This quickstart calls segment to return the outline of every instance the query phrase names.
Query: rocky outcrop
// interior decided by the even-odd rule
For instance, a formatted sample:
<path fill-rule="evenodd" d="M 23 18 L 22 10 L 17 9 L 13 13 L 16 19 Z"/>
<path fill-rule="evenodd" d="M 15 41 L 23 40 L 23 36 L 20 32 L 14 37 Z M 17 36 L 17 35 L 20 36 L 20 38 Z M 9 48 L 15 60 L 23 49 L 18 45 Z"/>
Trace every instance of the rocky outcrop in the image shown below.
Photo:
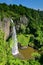
<path fill-rule="evenodd" d="M 14 22 L 16 27 L 17 33 L 20 29 L 21 24 L 25 25 L 26 27 L 28 23 L 28 18 L 24 15 L 19 17 L 21 18 L 20 19 L 15 21 Z"/>
<path fill-rule="evenodd" d="M 10 31 L 10 19 L 8 18 L 4 18 L 2 22 L 0 19 L 0 29 L 2 29 L 5 34 L 4 39 L 6 40 L 8 38 Z"/>
<path fill-rule="evenodd" d="M 20 17 L 20 23 L 26 25 L 27 25 L 28 21 L 28 18 L 24 15 Z"/>

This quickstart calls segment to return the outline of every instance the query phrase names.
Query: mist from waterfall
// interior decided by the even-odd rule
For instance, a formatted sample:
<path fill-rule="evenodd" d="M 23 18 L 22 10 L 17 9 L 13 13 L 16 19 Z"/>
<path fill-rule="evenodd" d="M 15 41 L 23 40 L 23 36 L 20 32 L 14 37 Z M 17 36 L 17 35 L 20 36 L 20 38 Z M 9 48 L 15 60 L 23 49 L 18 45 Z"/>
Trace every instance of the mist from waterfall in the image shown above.
<path fill-rule="evenodd" d="M 14 42 L 13 45 L 12 49 L 12 53 L 13 55 L 17 55 L 19 53 L 18 48 L 18 44 L 17 40 L 16 31 L 15 26 L 13 26 L 13 33 L 12 38 Z M 13 22 L 13 20 L 11 19 L 12 24 Z"/>

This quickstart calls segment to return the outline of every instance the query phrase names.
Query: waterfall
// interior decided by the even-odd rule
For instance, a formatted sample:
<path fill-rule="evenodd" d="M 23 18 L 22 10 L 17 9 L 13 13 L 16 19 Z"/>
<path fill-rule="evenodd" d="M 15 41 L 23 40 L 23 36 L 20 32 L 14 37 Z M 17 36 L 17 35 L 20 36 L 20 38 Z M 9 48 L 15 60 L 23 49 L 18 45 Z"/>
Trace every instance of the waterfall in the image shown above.
<path fill-rule="evenodd" d="M 17 55 L 19 53 L 18 48 L 18 44 L 16 34 L 16 30 L 14 25 L 13 27 L 13 33 L 12 38 L 14 41 L 12 49 L 12 53 L 13 55 Z M 12 24 L 13 22 L 13 20 L 11 19 Z"/>

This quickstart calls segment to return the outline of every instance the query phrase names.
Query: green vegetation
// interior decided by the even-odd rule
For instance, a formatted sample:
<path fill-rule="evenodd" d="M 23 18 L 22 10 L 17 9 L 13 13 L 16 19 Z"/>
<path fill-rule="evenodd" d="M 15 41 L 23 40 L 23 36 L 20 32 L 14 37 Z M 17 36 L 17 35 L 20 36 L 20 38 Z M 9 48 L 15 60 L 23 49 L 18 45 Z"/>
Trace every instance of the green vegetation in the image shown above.
<path fill-rule="evenodd" d="M 20 44 L 24 46 L 28 45 L 30 36 L 29 35 L 19 34 L 18 37 L 18 42 L 22 43 Z"/>
<path fill-rule="evenodd" d="M 24 34 L 18 34 L 17 38 L 18 36 L 18 42 L 20 42 L 22 46 L 29 46 L 27 45 L 31 42 L 30 41 L 31 36 L 34 36 L 32 35 L 30 35 L 26 34 L 28 35 Z M 33 40 L 34 39 L 31 40 L 32 42 Z"/>
<path fill-rule="evenodd" d="M 22 46 L 27 46 L 27 45 L 32 47 L 38 50 L 40 52 L 38 53 L 33 53 L 33 59 L 29 60 L 31 59 L 27 60 L 23 60 L 16 58 L 12 55 L 11 50 L 13 43 L 11 38 L 9 41 L 5 41 L 4 39 L 4 35 L 3 31 L 0 30 L 0 65 L 43 65 L 43 11 L 31 9 L 32 8 L 28 8 L 21 5 L 17 6 L 18 5 L 10 5 L 12 4 L 8 5 L 4 3 L 2 5 L 0 2 L 0 17 L 1 21 L 2 21 L 4 17 L 12 18 L 13 20 L 17 22 L 18 21 L 17 25 L 19 22 L 20 24 L 19 33 L 17 31 L 18 42 L 21 43 Z M 20 18 L 21 16 L 25 15 L 27 17 L 28 21 L 26 25 L 22 23 L 20 23 Z M 11 28 L 14 24 L 11 23 Z"/>
<path fill-rule="evenodd" d="M 37 52 L 36 52 L 32 54 L 33 58 L 37 59 L 38 60 L 39 59 L 41 55 Z"/>
<path fill-rule="evenodd" d="M 21 15 L 26 15 L 26 17 L 30 18 L 34 20 L 38 20 L 38 18 L 39 18 L 43 19 L 40 17 L 43 17 L 42 15 L 43 11 L 37 10 L 36 10 L 29 8 L 26 7 L 21 5 L 21 3 L 19 6 L 12 4 L 14 5 L 9 4 L 11 5 L 8 5 L 4 3 L 1 4 L 0 2 L 0 17 L 1 15 L 5 17 L 5 16 L 8 17 L 13 17 L 13 19 L 16 19 L 17 18 L 18 20 Z M 33 18 L 34 18 L 35 19 L 33 19 Z"/>
<path fill-rule="evenodd" d="M 13 47 L 10 46 L 12 41 L 10 39 L 9 42 L 6 42 L 4 39 L 4 34 L 0 29 L 0 65 L 35 65 L 33 64 L 37 65 L 41 65 L 40 64 L 38 61 L 32 60 L 21 60 L 17 58 L 16 59 L 13 55 L 12 57 L 11 48 Z"/>
<path fill-rule="evenodd" d="M 26 28 L 25 25 L 21 24 L 21 32 L 24 33 L 25 33 Z"/>

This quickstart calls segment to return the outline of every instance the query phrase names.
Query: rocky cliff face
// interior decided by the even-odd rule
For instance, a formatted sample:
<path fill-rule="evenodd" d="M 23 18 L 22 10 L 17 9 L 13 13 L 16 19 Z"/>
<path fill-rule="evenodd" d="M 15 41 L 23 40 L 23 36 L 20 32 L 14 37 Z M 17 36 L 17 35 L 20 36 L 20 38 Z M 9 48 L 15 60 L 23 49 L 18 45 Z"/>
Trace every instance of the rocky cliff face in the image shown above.
<path fill-rule="evenodd" d="M 20 23 L 26 25 L 27 25 L 28 21 L 28 18 L 24 15 L 20 17 Z"/>
<path fill-rule="evenodd" d="M 8 18 L 4 18 L 2 22 L 0 19 L 0 29 L 2 29 L 5 34 L 4 39 L 6 40 L 9 36 L 11 34 L 12 30 L 10 30 L 10 19 Z M 28 22 L 28 18 L 24 15 L 22 16 L 21 16 L 19 20 L 14 21 L 15 26 L 17 31 L 17 33 L 20 29 L 21 24 L 25 25 L 26 26 Z M 11 29 L 12 29 L 12 28 L 11 27 Z"/>
<path fill-rule="evenodd" d="M 10 31 L 10 19 L 8 18 L 4 18 L 2 22 L 0 19 L 0 29 L 2 29 L 5 34 L 4 39 L 6 40 L 8 38 Z"/>
<path fill-rule="evenodd" d="M 19 20 L 14 21 L 16 28 L 17 31 L 19 31 L 21 24 L 25 25 L 26 26 L 28 22 L 28 18 L 24 15 L 22 16 L 21 16 Z"/>

